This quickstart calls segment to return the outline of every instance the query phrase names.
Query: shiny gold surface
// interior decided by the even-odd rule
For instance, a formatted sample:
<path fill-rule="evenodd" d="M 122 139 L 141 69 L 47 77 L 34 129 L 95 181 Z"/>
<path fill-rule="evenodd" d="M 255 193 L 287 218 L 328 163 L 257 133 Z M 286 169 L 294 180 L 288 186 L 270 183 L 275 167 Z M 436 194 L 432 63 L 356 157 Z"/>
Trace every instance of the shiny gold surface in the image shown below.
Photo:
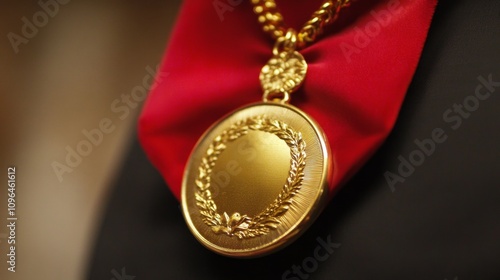
<path fill-rule="evenodd" d="M 266 254 L 280 248 L 296 238 L 309 226 L 322 208 L 326 197 L 329 173 L 329 150 L 323 134 L 314 122 L 304 113 L 292 106 L 269 102 L 256 104 L 239 109 L 220 121 L 206 132 L 194 149 L 185 171 L 182 189 L 182 202 L 184 216 L 192 232 L 199 241 L 208 248 L 223 255 L 238 257 L 251 257 Z"/>
<path fill-rule="evenodd" d="M 225 212 L 230 213 L 241 211 L 244 209 L 244 213 L 250 216 L 255 216 L 272 203 L 275 198 L 279 195 L 284 181 L 288 176 L 288 172 L 290 165 L 290 149 L 285 142 L 274 135 L 273 134 L 261 131 L 250 130 L 245 136 L 233 141 L 220 155 L 213 168 L 211 186 L 212 196 L 221 213 Z M 264 185 L 269 186 L 266 188 L 255 188 Z M 245 192 L 240 191 L 239 188 L 245 189 Z M 258 174 L 262 176 L 255 176 Z"/>
<path fill-rule="evenodd" d="M 217 234 L 223 233 L 240 238 L 251 238 L 268 233 L 280 224 L 279 218 L 288 210 L 294 196 L 301 187 L 306 156 L 305 149 L 305 144 L 300 133 L 296 132 L 285 123 L 275 119 L 270 119 L 263 115 L 258 115 L 244 119 L 233 124 L 213 139 L 200 163 L 197 179 L 195 181 L 198 189 L 195 194 L 198 207 L 205 223 Z M 266 132 L 277 137 L 288 145 L 290 152 L 290 169 L 288 178 L 276 178 L 274 170 L 278 170 L 276 166 L 259 173 L 260 176 L 239 174 L 241 170 L 235 158 L 240 158 L 241 154 L 238 150 L 234 155 L 228 152 L 230 160 L 224 165 L 226 169 L 215 173 L 213 171 L 215 165 L 229 144 L 253 131 Z M 266 190 L 273 189 L 285 182 L 276 199 L 263 211 L 253 217 L 237 212 L 220 214 L 214 200 L 213 190 L 221 184 L 220 175 L 224 175 L 226 185 L 231 182 L 230 174 L 242 180 L 243 184 L 233 191 L 233 196 L 238 193 L 247 199 L 251 199 L 247 194 L 258 193 L 261 197 Z M 270 155 L 275 155 L 272 151 L 262 155 L 262 148 L 268 147 L 264 138 L 259 138 L 251 144 L 260 149 L 252 149 L 260 158 L 267 157 L 268 163 L 274 163 L 276 159 L 269 160 Z M 259 162 L 246 166 L 252 169 L 261 169 L 266 166 L 259 166 Z M 256 211 L 255 203 L 247 203 L 250 207 L 247 211 Z M 281 158 L 286 160 L 288 158 L 284 152 Z"/>
<path fill-rule="evenodd" d="M 307 63 L 301 54 L 295 51 L 293 52 L 280 52 L 277 56 L 273 56 L 261 70 L 260 79 L 265 95 L 265 100 L 271 100 L 274 95 L 281 93 L 291 93 L 300 87 L 305 77 L 307 70 Z"/>
<path fill-rule="evenodd" d="M 326 0 L 320 7 L 320 8 L 313 13 L 311 17 L 298 32 L 298 49 L 305 47 L 306 45 L 315 41 L 318 35 L 322 33 L 325 26 L 330 24 L 336 20 L 341 9 L 350 5 L 351 0 Z M 255 14 L 258 16 L 258 20 L 261 24 L 265 32 L 268 33 L 275 39 L 285 36 L 288 28 L 274 0 L 251 0 Z"/>

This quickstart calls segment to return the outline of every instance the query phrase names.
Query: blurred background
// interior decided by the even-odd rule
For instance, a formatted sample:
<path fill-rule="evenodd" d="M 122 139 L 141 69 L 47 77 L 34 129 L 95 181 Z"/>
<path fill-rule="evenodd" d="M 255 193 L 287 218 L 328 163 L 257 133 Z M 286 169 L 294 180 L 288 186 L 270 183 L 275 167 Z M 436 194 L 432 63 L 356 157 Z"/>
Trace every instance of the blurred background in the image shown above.
<path fill-rule="evenodd" d="M 16 215 L 18 219 L 16 226 L 16 273 L 7 272 L 7 188 L 3 182 L 0 191 L 0 279 L 83 279 L 107 197 L 108 190 L 119 170 L 128 147 L 135 135 L 136 122 L 144 98 L 129 99 L 133 88 L 143 85 L 143 80 L 154 71 L 160 62 L 179 8 L 179 1 L 99 1 L 43 0 L 39 1 L 1 1 L 0 6 L 0 128 L 0 152 L 2 177 L 6 184 L 7 167 L 16 166 Z M 89 134 L 94 142 L 89 146 Z M 106 132 L 101 131 L 101 124 L 105 127 Z M 71 153 L 81 153 L 80 157 Z"/>

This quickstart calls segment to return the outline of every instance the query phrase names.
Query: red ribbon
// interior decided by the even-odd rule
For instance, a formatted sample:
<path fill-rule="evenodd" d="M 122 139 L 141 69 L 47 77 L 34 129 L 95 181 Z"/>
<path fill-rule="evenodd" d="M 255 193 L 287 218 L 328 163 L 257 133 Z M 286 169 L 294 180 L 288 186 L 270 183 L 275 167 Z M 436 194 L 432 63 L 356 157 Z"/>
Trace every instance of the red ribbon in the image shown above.
<path fill-rule="evenodd" d="M 334 167 L 333 182 L 330 188 L 332 194 L 362 166 L 383 142 L 393 127 L 408 87 L 414 74 L 421 53 L 437 0 L 411 0 L 365 1 L 359 0 L 340 12 L 340 17 L 316 42 L 301 51 L 309 66 L 306 79 L 301 89 L 292 95 L 292 103 L 313 117 L 325 131 L 332 150 Z M 261 29 L 248 1 L 220 0 L 186 0 L 183 5 L 158 75 L 162 79 L 152 88 L 139 120 L 139 138 L 149 158 L 162 175 L 176 197 L 180 198 L 181 183 L 186 162 L 197 140 L 208 127 L 224 115 L 244 105 L 262 100 L 262 92 L 258 78 L 261 68 L 271 56 L 273 41 Z M 298 29 L 320 5 L 321 1 L 277 1 L 286 22 Z"/>

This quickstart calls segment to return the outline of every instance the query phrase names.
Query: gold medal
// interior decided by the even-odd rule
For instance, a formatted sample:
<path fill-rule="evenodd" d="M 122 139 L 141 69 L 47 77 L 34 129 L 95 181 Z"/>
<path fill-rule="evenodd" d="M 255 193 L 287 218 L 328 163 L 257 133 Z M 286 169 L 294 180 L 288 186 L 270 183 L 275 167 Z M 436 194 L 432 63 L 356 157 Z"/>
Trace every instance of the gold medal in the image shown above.
<path fill-rule="evenodd" d="M 329 21 L 333 21 L 341 8 L 347 5 L 349 1 L 326 1 L 298 35 L 293 29 L 282 30 L 274 28 L 272 34 L 277 37 L 273 52 L 273 56 L 261 70 L 260 78 L 264 93 L 262 103 L 252 104 L 234 111 L 209 128 L 197 143 L 186 166 L 182 186 L 182 206 L 185 219 L 192 233 L 204 246 L 220 254 L 235 257 L 254 257 L 271 253 L 289 244 L 308 228 L 322 210 L 328 197 L 328 186 L 332 169 L 329 146 L 322 130 L 308 115 L 297 108 L 288 104 L 291 93 L 301 86 L 307 71 L 307 63 L 296 48 L 308 42 L 312 42 L 323 26 L 308 28 L 322 20 L 325 15 L 329 15 Z M 270 0 L 252 0 L 256 14 L 279 14 Z M 259 17 L 265 28 L 275 22 L 269 23 Z"/>
<path fill-rule="evenodd" d="M 256 256 L 269 253 L 294 240 L 309 226 L 323 207 L 327 195 L 330 166 L 329 151 L 325 137 L 315 122 L 297 108 L 279 103 L 258 103 L 240 109 L 227 116 L 207 131 L 196 146 L 188 163 L 184 177 L 182 192 L 182 201 L 184 216 L 193 234 L 203 245 L 223 255 L 242 257 Z"/>

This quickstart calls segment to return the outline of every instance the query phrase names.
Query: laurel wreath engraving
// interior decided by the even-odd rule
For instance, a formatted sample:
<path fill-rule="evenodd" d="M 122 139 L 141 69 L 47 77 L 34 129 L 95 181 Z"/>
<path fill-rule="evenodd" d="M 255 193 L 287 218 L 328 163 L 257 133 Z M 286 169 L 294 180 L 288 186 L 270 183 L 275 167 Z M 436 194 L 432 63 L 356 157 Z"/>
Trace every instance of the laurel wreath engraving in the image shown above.
<path fill-rule="evenodd" d="M 226 234 L 231 237 L 235 236 L 240 239 L 257 237 L 269 233 L 271 229 L 276 229 L 280 222 L 278 218 L 285 214 L 293 203 L 293 197 L 299 192 L 303 180 L 306 156 L 305 149 L 306 145 L 300 132 L 295 131 L 284 122 L 269 119 L 264 116 L 255 116 L 236 122 L 214 139 L 208 148 L 200 164 L 197 178 L 195 182 L 197 189 L 195 193 L 196 202 L 203 220 L 206 225 L 211 227 L 215 234 Z M 253 218 L 236 212 L 231 214 L 225 212 L 221 215 L 217 211 L 217 206 L 212 197 L 210 186 L 212 170 L 219 156 L 225 149 L 227 144 L 247 134 L 251 130 L 267 132 L 275 135 L 286 142 L 290 149 L 291 159 L 291 164 L 288 177 L 278 197 L 264 210 Z"/>

